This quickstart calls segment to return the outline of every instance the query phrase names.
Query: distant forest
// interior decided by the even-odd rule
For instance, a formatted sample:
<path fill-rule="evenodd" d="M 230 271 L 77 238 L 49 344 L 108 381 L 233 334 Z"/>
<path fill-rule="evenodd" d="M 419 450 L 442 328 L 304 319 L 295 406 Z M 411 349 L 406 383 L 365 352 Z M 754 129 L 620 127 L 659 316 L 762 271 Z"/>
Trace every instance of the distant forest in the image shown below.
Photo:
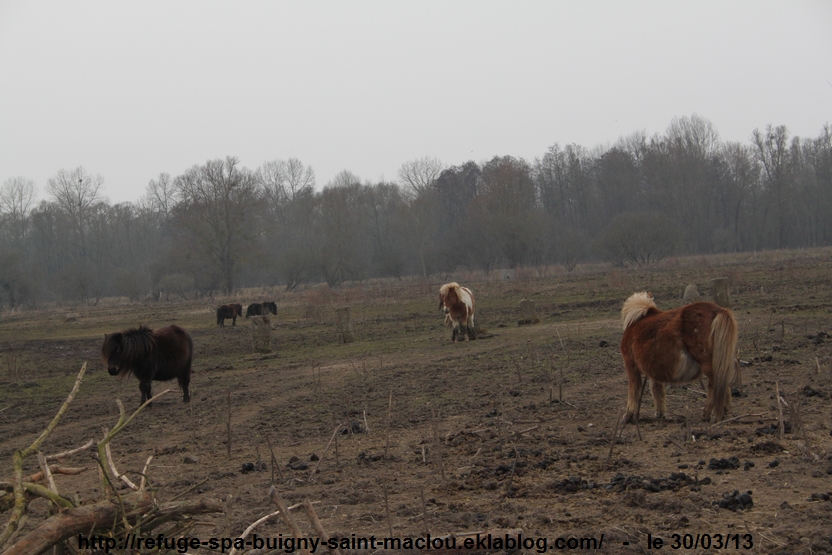
<path fill-rule="evenodd" d="M 59 301 L 91 302 L 114 295 L 140 300 L 148 296 L 229 293 L 242 286 L 281 285 L 289 289 L 322 281 L 334 288 L 346 281 L 452 272 L 459 269 L 487 269 L 559 264 L 570 270 L 582 261 L 607 261 L 618 266 L 647 265 L 669 255 L 825 246 L 832 244 L 832 129 L 827 122 L 817 138 L 790 137 L 784 125 L 753 131 L 748 144 L 722 142 L 710 121 L 695 115 L 673 119 L 665 133 L 649 137 L 640 132 L 620 139 L 614 146 L 590 149 L 577 145 L 554 145 L 532 162 L 507 155 L 447 168 L 435 158 L 416 159 L 402 164 L 397 182 L 364 182 L 347 170 L 317 191 L 314 170 L 295 159 L 268 161 L 255 170 L 242 167 L 234 157 L 206 161 L 175 177 L 163 173 L 149 182 L 145 195 L 136 201 L 111 205 L 101 194 L 104 178 L 81 168 L 61 170 L 45 184 L 45 199 L 38 203 L 36 183 L 24 177 L 9 177 L 0 188 L 0 302 L 9 307 Z"/>

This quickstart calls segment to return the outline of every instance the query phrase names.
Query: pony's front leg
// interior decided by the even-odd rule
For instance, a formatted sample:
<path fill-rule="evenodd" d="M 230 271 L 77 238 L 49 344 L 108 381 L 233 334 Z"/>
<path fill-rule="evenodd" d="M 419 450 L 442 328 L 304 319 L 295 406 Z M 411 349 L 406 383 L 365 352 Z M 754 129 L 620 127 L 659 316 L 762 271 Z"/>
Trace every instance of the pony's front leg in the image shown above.
<path fill-rule="evenodd" d="M 148 400 L 152 398 L 151 389 L 151 382 L 149 381 L 146 382 L 142 381 L 139 386 L 141 393 L 141 404 L 143 404 Z"/>
<path fill-rule="evenodd" d="M 473 317 L 468 318 L 467 327 L 468 338 L 471 340 L 476 340 L 477 338 L 476 331 L 473 320 Z"/>
<path fill-rule="evenodd" d="M 191 369 L 190 365 L 183 370 L 181 372 L 178 378 L 179 385 L 183 392 L 183 402 L 187 403 L 190 401 L 189 386 L 191 373 Z"/>
<path fill-rule="evenodd" d="M 459 325 L 455 322 L 454 322 L 452 330 L 452 342 L 457 342 L 457 341 L 459 334 Z"/>
<path fill-rule="evenodd" d="M 666 399 L 665 384 L 654 379 L 650 379 L 650 386 L 656 409 L 656 418 L 663 418 L 666 413 Z"/>

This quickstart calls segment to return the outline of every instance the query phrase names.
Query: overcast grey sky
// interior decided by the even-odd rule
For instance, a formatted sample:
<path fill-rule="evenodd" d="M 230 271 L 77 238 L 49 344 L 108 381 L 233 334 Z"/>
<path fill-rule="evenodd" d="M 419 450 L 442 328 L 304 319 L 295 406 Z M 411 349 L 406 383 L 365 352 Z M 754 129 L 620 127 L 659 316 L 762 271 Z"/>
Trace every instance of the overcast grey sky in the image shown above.
<path fill-rule="evenodd" d="M 748 142 L 753 129 L 785 124 L 793 135 L 816 138 L 825 122 L 832 122 L 832 3 L 828 1 L 438 1 L 261 1 L 209 2 L 12 1 L 0 0 L 0 183 L 18 175 L 34 180 L 43 199 L 46 181 L 60 170 L 81 166 L 105 179 L 104 194 L 114 203 L 142 197 L 148 181 L 165 172 L 175 176 L 206 160 L 233 155 L 252 170 L 269 160 L 295 157 L 314 168 L 319 189 L 345 168 L 368 181 L 395 180 L 401 163 L 425 156 L 437 157 L 448 166 L 510 154 L 532 162 L 554 144 L 609 145 L 632 132 L 663 133 L 673 117 L 697 114 L 711 121 L 725 141 Z"/>

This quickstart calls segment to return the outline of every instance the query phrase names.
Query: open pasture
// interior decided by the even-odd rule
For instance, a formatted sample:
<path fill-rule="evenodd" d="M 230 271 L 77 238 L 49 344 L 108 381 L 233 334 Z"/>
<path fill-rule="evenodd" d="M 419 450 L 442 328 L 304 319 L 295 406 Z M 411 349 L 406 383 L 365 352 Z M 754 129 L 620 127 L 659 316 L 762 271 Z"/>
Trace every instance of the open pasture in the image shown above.
<path fill-rule="evenodd" d="M 832 553 L 832 249 L 821 250 L 680 258 L 643 271 L 580 267 L 573 274 L 519 269 L 515 281 L 501 281 L 477 274 L 448 276 L 476 294 L 479 340 L 454 343 L 437 307 L 438 286 L 445 280 L 370 282 L 332 290 L 316 287 L 289 293 L 276 289 L 247 291 L 235 297 L 136 304 L 111 299 L 94 306 L 61 307 L 1 314 L 0 332 L 0 479 L 9 479 L 13 450 L 28 446 L 61 406 L 83 361 L 91 363 L 80 392 L 43 450 L 53 453 L 81 445 L 118 420 L 117 397 L 131 411 L 139 405 L 138 380 L 109 377 L 99 358 L 103 334 L 145 324 L 153 328 L 175 323 L 189 331 L 195 344 L 190 404 L 184 404 L 174 382 L 153 384 L 154 395 L 172 387 L 112 442 L 113 453 L 120 472 L 138 473 L 149 455 L 156 454 L 147 474 L 162 502 L 199 485 L 185 496 L 222 499 L 226 513 L 199 517 L 207 525 L 192 532 L 201 537 L 238 535 L 254 520 L 274 510 L 267 495 L 271 480 L 290 505 L 311 498 L 324 527 L 332 535 L 441 535 L 491 529 L 521 529 L 530 536 L 604 536 L 604 553 L 644 553 L 648 533 L 669 540 L 671 534 L 752 534 L 755 553 Z M 710 278 L 730 277 L 734 313 L 738 322 L 742 385 L 723 424 L 701 422 L 705 397 L 699 382 L 668 389 L 668 417 L 657 421 L 649 392 L 644 397 L 639 425 L 626 425 L 610 450 L 613 434 L 626 407 L 627 379 L 619 351 L 621 303 L 634 291 L 649 290 L 662 310 L 679 306 L 685 286 L 694 282 L 705 295 Z M 271 317 L 274 353 L 253 353 L 250 320 L 217 328 L 216 306 L 256 301 L 275 298 L 279 312 Z M 56 477 L 60 489 L 92 502 L 102 495 L 90 453 L 70 461 L 91 468 L 81 475 Z M 351 305 L 357 342 L 341 345 L 335 341 L 334 306 Z M 717 506 L 726 493 L 750 491 L 754 506 L 739 511 Z M 520 299 L 535 300 L 540 324 L 518 327 Z M 288 535 L 282 522 L 272 520 L 255 530 L 261 536 Z M 43 519 L 47 505 L 34 501 L 30 523 Z M 781 440 L 777 429 L 780 408 L 787 432 Z M 259 462 L 262 469 L 242 473 L 243 464 Z M 351 433 L 340 434 L 325 453 L 336 426 Z M 316 535 L 304 517 L 297 517 L 303 531 Z M 268 441 L 272 445 L 278 468 L 272 467 Z M 776 403 L 776 389 L 789 406 Z"/>

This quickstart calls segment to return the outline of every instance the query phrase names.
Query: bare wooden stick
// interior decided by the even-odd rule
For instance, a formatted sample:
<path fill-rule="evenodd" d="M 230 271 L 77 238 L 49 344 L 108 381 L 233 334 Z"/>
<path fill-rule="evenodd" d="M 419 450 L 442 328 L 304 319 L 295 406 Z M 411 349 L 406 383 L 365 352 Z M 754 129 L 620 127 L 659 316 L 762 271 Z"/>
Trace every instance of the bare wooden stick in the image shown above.
<path fill-rule="evenodd" d="M 634 419 L 634 421 L 636 428 L 637 432 L 637 436 L 640 442 L 642 438 L 640 431 L 639 417 L 637 414 Z"/>
<path fill-rule="evenodd" d="M 705 391 L 699 391 L 686 387 L 682 387 L 682 389 L 689 391 L 693 393 L 699 394 L 703 396 L 707 397 L 707 392 Z"/>
<path fill-rule="evenodd" d="M 47 462 L 44 456 L 41 452 L 37 452 L 36 455 L 42 472 L 49 490 L 57 494 L 59 493 L 53 477 L 51 473 Z"/>
<path fill-rule="evenodd" d="M 686 407 L 685 421 L 686 427 L 686 433 L 685 442 L 687 442 L 691 441 L 692 437 L 692 432 L 690 422 L 689 413 L 689 409 L 690 408 Z"/>
<path fill-rule="evenodd" d="M 266 439 L 268 447 L 270 451 L 271 475 L 271 482 L 274 483 L 275 468 L 279 476 L 282 481 L 283 479 L 282 470 L 281 470 L 276 458 L 271 442 L 267 434 Z"/>
<path fill-rule="evenodd" d="M 328 544 L 330 537 L 329 535 L 323 527 L 311 503 L 308 498 L 301 503 L 313 527 L 317 532 L 322 544 Z M 337 548 L 330 548 L 331 553 L 334 555 L 341 555 L 341 550 Z"/>
<path fill-rule="evenodd" d="M 431 414 L 432 418 L 434 435 L 435 457 L 439 466 L 441 475 L 443 482 L 446 478 L 442 456 L 440 449 L 440 444 L 438 432 L 438 426 L 436 420 L 435 412 L 433 406 L 431 406 Z"/>
<path fill-rule="evenodd" d="M 714 428 L 718 426 L 729 422 L 738 420 L 749 417 L 760 417 L 765 415 L 767 413 L 751 413 L 747 414 L 741 415 L 724 420 L 715 423 L 710 426 L 707 431 L 709 431 Z"/>
<path fill-rule="evenodd" d="M 144 490 L 146 486 L 147 482 L 147 474 L 149 467 L 154 455 L 150 455 L 147 460 L 143 468 L 139 486 L 139 490 Z"/>
<path fill-rule="evenodd" d="M 623 418 L 623 414 L 616 419 L 616 421 L 612 437 L 610 447 L 606 464 L 609 465 L 610 463 L 613 450 L 617 437 L 620 423 Z"/>
<path fill-rule="evenodd" d="M 108 466 L 113 475 L 114 479 L 119 479 L 125 483 L 128 487 L 137 492 L 140 488 L 137 486 L 126 476 L 118 472 L 113 461 L 110 448 L 110 443 L 108 442 L 105 446 L 105 452 Z"/>
<path fill-rule="evenodd" d="M 365 433 L 369 435 L 370 431 L 367 421 L 366 414 L 366 410 L 363 411 L 363 417 L 365 429 Z"/>
<path fill-rule="evenodd" d="M 784 434 L 785 430 L 784 426 L 782 405 L 780 397 L 779 382 L 777 379 L 775 383 L 776 387 L 776 395 L 778 410 L 778 421 L 779 439 L 782 441 L 784 438 Z"/>
<path fill-rule="evenodd" d="M 385 437 L 385 447 L 384 456 L 385 460 L 388 460 L 389 446 L 389 437 L 392 415 L 392 387 L 389 391 L 388 408 L 386 428 Z"/>
<path fill-rule="evenodd" d="M 280 510 L 280 514 L 286 524 L 292 532 L 294 537 L 299 540 L 303 537 L 303 533 L 289 513 L 288 508 L 274 486 L 272 485 L 269 491 L 269 496 L 272 501 Z M 307 549 L 299 549 L 299 552 L 305 555 L 310 555 Z"/>
<path fill-rule="evenodd" d="M 53 474 L 76 475 L 88 469 L 86 467 L 65 467 L 54 464 L 49 466 L 49 470 Z M 44 476 L 42 470 L 23 478 L 22 481 L 27 482 L 37 482 L 43 479 Z M 5 482 L 0 482 L 0 484 L 5 484 Z"/>
<path fill-rule="evenodd" d="M 45 457 L 47 461 L 58 460 L 68 457 L 83 451 L 90 448 L 95 445 L 95 439 L 90 439 L 87 443 L 80 447 L 66 451 L 56 454 L 50 455 L 46 455 Z"/>
<path fill-rule="evenodd" d="M 262 517 L 254 522 L 245 529 L 240 536 L 241 540 L 242 539 L 246 538 L 250 532 L 254 530 L 257 526 L 279 515 L 281 511 L 279 510 L 273 512 Z M 238 552 L 236 548 L 233 548 L 229 551 L 229 555 L 234 555 Z"/>
<path fill-rule="evenodd" d="M 311 480 L 317 471 L 320 464 L 325 457 L 329 449 L 331 444 L 336 440 L 337 434 L 340 428 L 340 422 L 335 428 L 331 438 L 326 447 L 323 453 L 316 463 L 310 474 L 308 479 Z"/>
<path fill-rule="evenodd" d="M 388 527 L 389 537 L 393 537 L 392 522 L 390 516 L 389 504 L 386 481 L 386 478 L 383 474 L 382 479 L 383 493 L 385 505 L 385 514 L 387 522 Z"/>
<path fill-rule="evenodd" d="M 230 460 L 231 456 L 231 394 L 230 389 L 227 393 L 227 407 L 228 411 L 227 418 L 227 455 Z"/>
<path fill-rule="evenodd" d="M 424 493 L 424 489 L 423 485 L 420 489 L 420 493 L 423 513 L 423 523 L 424 531 L 423 529 L 424 537 L 428 537 L 429 531 L 427 515 L 427 511 Z"/>

